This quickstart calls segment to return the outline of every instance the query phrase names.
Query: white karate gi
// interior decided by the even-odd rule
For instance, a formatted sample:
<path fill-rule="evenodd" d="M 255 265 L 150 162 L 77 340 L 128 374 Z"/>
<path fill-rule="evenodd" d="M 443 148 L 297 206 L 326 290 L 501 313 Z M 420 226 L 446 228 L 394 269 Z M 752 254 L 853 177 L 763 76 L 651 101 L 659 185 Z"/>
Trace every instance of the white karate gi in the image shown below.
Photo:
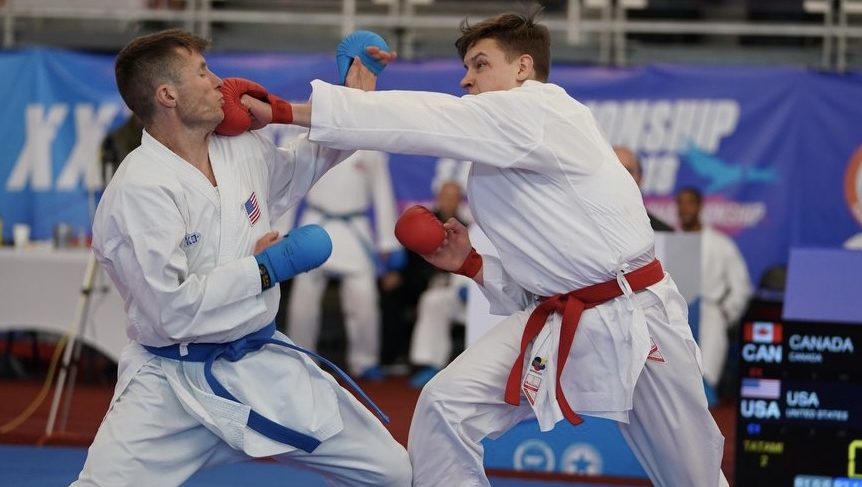
<path fill-rule="evenodd" d="M 489 484 L 483 472 L 481 439 L 498 436 L 534 412 L 545 430 L 562 417 L 553 394 L 554 355 L 550 353 L 535 408 L 523 401 L 519 408 L 504 403 L 504 390 L 527 318 L 535 305 L 534 296 L 551 296 L 613 279 L 621 272 L 639 268 L 654 259 L 654 237 L 638 188 L 605 141 L 589 110 L 552 84 L 528 81 L 517 89 L 456 97 L 444 94 L 394 91 L 366 93 L 314 81 L 310 139 L 331 147 L 371 149 L 473 161 L 466 195 L 476 222 L 498 249 L 501 259 L 484 256 L 484 290 L 495 314 L 510 315 L 425 386 L 413 417 L 408 448 L 414 467 L 414 485 L 477 486 Z M 620 420 L 622 433 L 654 483 L 660 486 L 727 485 L 720 468 L 724 440 L 707 408 L 699 365 L 699 351 L 688 324 L 686 303 L 668 274 L 663 280 L 640 293 L 625 295 L 583 312 L 562 380 L 570 406 L 580 413 Z M 559 315 L 552 315 L 534 344 L 533 357 L 558 338 Z M 647 361 L 653 339 L 665 362 Z"/>
<path fill-rule="evenodd" d="M 726 360 L 728 348 L 728 328 L 742 317 L 752 293 L 749 275 L 745 262 L 733 240 L 715 229 L 705 227 L 702 231 L 702 264 L 701 285 L 702 295 L 700 305 L 699 328 L 698 342 L 702 352 L 702 365 L 704 378 L 713 387 L 717 387 Z"/>
<path fill-rule="evenodd" d="M 358 376 L 370 368 L 379 365 L 380 331 L 380 312 L 376 279 L 378 256 L 402 248 L 393 234 L 397 216 L 388 165 L 388 155 L 382 152 L 358 151 L 318 181 L 305 198 L 307 204 L 299 225 L 320 224 L 331 236 L 333 244 L 332 254 L 326 263 L 314 270 L 296 277 L 292 282 L 288 319 L 288 334 L 299 346 L 315 351 L 321 325 L 321 299 L 329 278 L 341 278 L 340 294 L 347 338 L 347 364 L 350 372 Z M 368 213 L 372 206 L 374 211 L 375 239 L 372 235 L 372 226 Z"/>
<path fill-rule="evenodd" d="M 280 150 L 255 133 L 248 133 L 232 138 L 210 136 L 209 153 L 218 187 L 213 187 L 204 175 L 144 131 L 142 145 L 125 159 L 101 200 L 94 222 L 94 251 L 126 303 L 128 344 L 120 357 L 118 383 L 109 409 L 100 427 L 76 485 L 159 486 L 180 485 L 197 470 L 222 463 L 273 455 L 280 461 L 299 462 L 330 477 L 339 485 L 402 485 L 411 476 L 405 453 L 375 416 L 304 355 L 270 344 L 235 362 L 217 359 L 212 370 L 217 378 L 244 405 L 214 395 L 203 374 L 203 363 L 182 362 L 154 356 L 142 346 L 231 341 L 262 328 L 274 319 L 279 301 L 278 285 L 262 293 L 258 266 L 252 254 L 256 241 L 270 229 L 270 221 L 298 202 L 319 177 L 347 154 L 323 148 L 300 137 Z M 270 439 L 245 426 L 250 408 L 282 425 L 324 441 L 312 454 Z"/>
<path fill-rule="evenodd" d="M 432 284 L 420 296 L 417 311 L 417 319 L 412 334 L 410 348 L 410 362 L 416 365 L 431 366 L 439 369 L 444 367 L 450 359 L 452 352 L 451 328 L 455 322 L 466 323 L 466 302 L 462 296 L 466 287 L 469 283 L 466 277 L 450 273 L 446 278 L 444 282 L 436 283 L 432 279 Z"/>

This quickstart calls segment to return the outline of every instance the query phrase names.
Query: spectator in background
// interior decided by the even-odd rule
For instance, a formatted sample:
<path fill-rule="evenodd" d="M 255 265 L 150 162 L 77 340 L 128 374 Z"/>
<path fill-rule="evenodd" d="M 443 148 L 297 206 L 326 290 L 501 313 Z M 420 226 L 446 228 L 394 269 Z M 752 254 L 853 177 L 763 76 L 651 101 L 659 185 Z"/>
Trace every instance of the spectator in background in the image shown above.
<path fill-rule="evenodd" d="M 449 273 L 440 271 L 426 262 L 422 257 L 410 251 L 406 251 L 406 264 L 402 270 L 388 272 L 381 280 L 384 321 L 384 363 L 406 364 L 408 351 L 412 351 L 411 336 L 415 335 L 414 324 L 420 319 L 418 305 L 420 298 L 430 287 L 447 287 Z M 443 221 L 455 217 L 464 222 L 469 222 L 470 218 L 464 214 L 462 203 L 462 190 L 459 183 L 454 181 L 445 181 L 440 184 L 435 197 L 434 214 Z M 446 337 L 440 337 L 448 342 L 448 320 L 445 329 Z M 418 365 L 430 365 L 419 361 Z M 416 364 L 411 356 L 410 361 Z"/>
<path fill-rule="evenodd" d="M 615 153 L 622 164 L 633 177 L 639 188 L 641 187 L 642 175 L 642 168 L 639 157 L 633 151 L 626 147 L 620 146 L 613 147 Z M 673 232 L 674 228 L 665 222 L 656 217 L 648 211 L 647 212 L 653 231 Z"/>
<path fill-rule="evenodd" d="M 293 279 L 287 319 L 289 335 L 299 345 L 311 350 L 316 349 L 321 326 L 321 301 L 329 279 L 341 279 L 340 297 L 347 339 L 346 361 L 351 375 L 374 381 L 384 377 L 380 364 L 380 312 L 376 277 L 378 270 L 393 252 L 402 250 L 394 235 L 394 226 L 397 215 L 386 153 L 371 151 L 359 151 L 324 176 L 309 192 L 306 198 L 306 208 L 300 220 L 299 225 L 318 224 L 328 232 L 333 242 L 333 253 L 326 263 L 312 271 L 298 276 Z M 373 207 L 374 214 L 374 234 L 369 214 Z"/>
<path fill-rule="evenodd" d="M 111 167 L 110 175 L 114 174 L 125 157 L 136 148 L 141 145 L 142 136 L 144 125 L 136 115 L 132 114 L 124 123 L 109 133 L 102 142 L 102 157 L 103 167 Z"/>
<path fill-rule="evenodd" d="M 382 324 L 381 365 L 389 374 L 402 375 L 409 373 L 408 356 L 410 339 L 417 312 L 417 305 L 420 296 L 427 288 L 431 279 L 437 271 L 424 260 L 413 252 L 403 250 L 404 267 L 397 269 L 389 269 L 379 280 L 381 314 Z"/>
<path fill-rule="evenodd" d="M 726 360 L 729 343 L 729 331 L 738 320 L 742 317 L 752 293 L 749 275 L 745 262 L 733 240 L 720 232 L 703 224 L 700 217 L 703 206 L 702 194 L 697 188 L 685 187 L 677 191 L 676 198 L 677 209 L 682 232 L 700 232 L 702 236 L 701 255 L 701 294 L 698 341 L 702 354 L 702 371 L 707 388 L 707 395 L 711 405 L 716 405 L 718 400 L 716 392 Z"/>
<path fill-rule="evenodd" d="M 409 384 L 415 388 L 421 388 L 448 363 L 453 353 L 457 354 L 458 350 L 453 350 L 453 342 L 451 334 L 453 323 L 465 323 L 468 277 L 437 271 L 426 289 L 419 298 L 416 323 L 413 328 L 410 346 L 410 363 L 419 368 L 411 378 Z M 469 219 L 458 213 L 462 200 L 462 190 L 458 183 L 450 181 L 442 184 L 436 198 L 435 216 L 443 222 L 454 216 L 465 225 L 470 224 Z"/>

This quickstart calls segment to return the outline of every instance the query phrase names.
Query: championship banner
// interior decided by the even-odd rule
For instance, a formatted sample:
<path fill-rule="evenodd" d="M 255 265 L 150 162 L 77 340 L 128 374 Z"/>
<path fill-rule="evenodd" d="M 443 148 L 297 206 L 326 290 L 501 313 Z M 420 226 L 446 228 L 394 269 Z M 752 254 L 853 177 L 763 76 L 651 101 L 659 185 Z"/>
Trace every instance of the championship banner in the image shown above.
<path fill-rule="evenodd" d="M 651 212 L 671 223 L 676 221 L 673 193 L 683 186 L 698 186 L 705 195 L 704 221 L 732 235 L 746 259 L 752 279 L 756 282 L 766 267 L 786 263 L 789 246 L 841 246 L 855 237 L 862 242 L 862 104 L 851 102 L 862 98 L 862 78 L 858 73 L 839 75 L 782 67 L 717 67 L 657 65 L 630 69 L 560 66 L 551 69 L 551 79 L 589 107 L 612 144 L 626 145 L 642 156 L 645 200 Z M 0 52 L 0 89 L 7 94 L 0 120 L 0 207 L 4 240 L 11 240 L 13 223 L 30 224 L 32 239 L 49 239 L 56 224 L 66 223 L 77 233 L 89 233 L 90 219 L 105 179 L 100 154 L 102 139 L 130 115 L 114 87 L 113 56 L 86 54 L 40 48 Z M 243 54 L 208 54 L 209 66 L 221 77 L 239 76 L 255 80 L 282 97 L 294 100 L 308 99 L 311 79 L 336 80 L 335 55 Z M 390 163 L 395 192 L 401 206 L 432 200 L 435 186 L 446 179 L 466 177 L 466 165 L 461 161 L 394 155 Z M 378 89 L 432 90 L 461 95 L 462 62 L 454 58 L 445 60 L 394 63 L 379 80 Z M 274 126 L 266 130 L 277 143 L 290 130 Z"/>

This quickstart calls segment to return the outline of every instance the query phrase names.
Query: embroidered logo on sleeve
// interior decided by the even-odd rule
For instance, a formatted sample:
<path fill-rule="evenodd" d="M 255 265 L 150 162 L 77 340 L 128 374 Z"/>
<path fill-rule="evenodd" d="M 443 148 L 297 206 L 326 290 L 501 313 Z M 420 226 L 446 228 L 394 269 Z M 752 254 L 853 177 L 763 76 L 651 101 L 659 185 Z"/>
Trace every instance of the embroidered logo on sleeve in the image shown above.
<path fill-rule="evenodd" d="M 253 191 L 248 200 L 244 204 L 244 208 L 246 212 L 251 225 L 253 225 L 257 222 L 260 217 L 261 213 L 260 207 L 255 193 Z"/>
<path fill-rule="evenodd" d="M 531 405 L 535 405 L 537 394 L 542 382 L 542 376 L 543 372 L 546 367 L 546 359 L 538 356 L 533 359 L 522 384 L 522 389 L 527 399 Z"/>
<path fill-rule="evenodd" d="M 655 362 L 662 363 L 667 363 L 663 356 L 659 350 L 657 345 L 650 336 L 651 347 L 647 359 Z"/>

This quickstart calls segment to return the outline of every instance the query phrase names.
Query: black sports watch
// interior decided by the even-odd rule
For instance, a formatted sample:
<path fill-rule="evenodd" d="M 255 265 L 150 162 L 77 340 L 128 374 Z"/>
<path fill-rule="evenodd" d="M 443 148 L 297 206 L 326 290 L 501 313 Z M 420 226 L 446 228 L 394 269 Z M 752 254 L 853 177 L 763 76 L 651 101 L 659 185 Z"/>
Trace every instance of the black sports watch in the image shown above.
<path fill-rule="evenodd" d="M 260 274 L 262 289 L 263 290 L 269 289 L 273 285 L 272 280 L 268 271 L 264 265 L 259 263 L 258 265 Z"/>

